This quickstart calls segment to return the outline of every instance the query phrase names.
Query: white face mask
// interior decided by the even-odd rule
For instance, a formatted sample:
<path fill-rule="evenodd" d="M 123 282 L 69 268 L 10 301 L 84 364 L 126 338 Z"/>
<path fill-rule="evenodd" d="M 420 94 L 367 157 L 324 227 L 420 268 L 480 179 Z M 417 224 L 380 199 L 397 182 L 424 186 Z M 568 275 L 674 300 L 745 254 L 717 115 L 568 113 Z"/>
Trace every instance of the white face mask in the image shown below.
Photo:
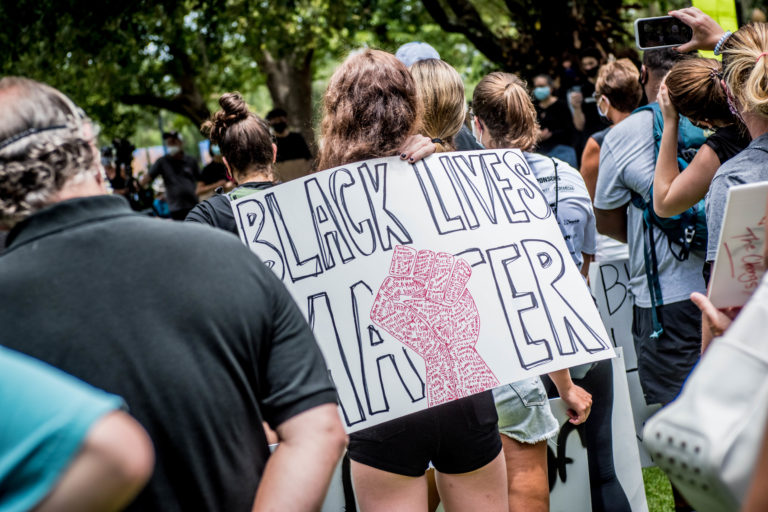
<path fill-rule="evenodd" d="M 606 96 L 600 96 L 597 103 L 597 109 L 599 114 L 601 118 L 607 119 L 607 109 L 604 113 L 600 107 L 601 102 L 602 103 L 606 103 L 609 101 L 604 97 Z M 608 106 L 610 107 L 610 103 Z"/>
<path fill-rule="evenodd" d="M 174 155 L 178 154 L 181 150 L 181 146 L 171 145 L 167 146 L 168 155 Z"/>
<path fill-rule="evenodd" d="M 472 123 L 472 133 L 478 143 L 482 145 L 481 137 L 482 135 L 482 130 L 478 129 L 479 122 L 476 117 L 473 117 Z"/>

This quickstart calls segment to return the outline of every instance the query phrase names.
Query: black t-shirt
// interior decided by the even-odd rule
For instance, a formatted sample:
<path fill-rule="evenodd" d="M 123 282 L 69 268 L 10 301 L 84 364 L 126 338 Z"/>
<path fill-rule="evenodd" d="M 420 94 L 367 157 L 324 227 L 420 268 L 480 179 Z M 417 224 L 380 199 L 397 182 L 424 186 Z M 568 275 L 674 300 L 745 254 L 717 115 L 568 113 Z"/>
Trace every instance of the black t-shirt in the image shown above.
<path fill-rule="evenodd" d="M 545 154 L 551 151 L 556 145 L 571 145 L 573 140 L 573 135 L 574 127 L 571 113 L 566 103 L 559 99 L 546 108 L 542 108 L 538 102 L 535 106 L 541 129 L 547 129 L 553 134 L 550 138 L 539 143 L 538 147 L 538 151 Z"/>
<path fill-rule="evenodd" d="M 582 131 L 584 141 L 594 133 L 606 127 L 601 120 L 597 107 L 597 102 L 593 96 L 595 92 L 595 85 L 585 79 L 581 84 L 583 98 L 582 109 L 585 120 L 585 125 Z"/>
<path fill-rule="evenodd" d="M 162 174 L 165 187 L 165 193 L 170 212 L 186 210 L 191 209 L 198 201 L 196 190 L 200 175 L 199 167 L 195 159 L 187 155 L 180 158 L 176 158 L 169 155 L 165 155 L 157 160 L 150 169 L 149 174 L 153 179 Z"/>
<path fill-rule="evenodd" d="M 721 165 L 747 147 L 751 141 L 751 139 L 747 131 L 738 124 L 732 124 L 718 129 L 704 142 L 716 153 Z"/>
<path fill-rule="evenodd" d="M 462 124 L 461 130 L 454 136 L 454 145 L 457 151 L 463 151 L 482 150 L 484 148 L 476 139 L 469 128 Z"/>
<path fill-rule="evenodd" d="M 261 422 L 265 420 L 273 427 L 310 408 L 335 401 L 336 396 L 320 351 L 304 318 L 282 283 L 238 240 L 219 231 L 194 225 L 168 222 L 132 213 L 124 199 L 113 195 L 67 200 L 40 211 L 16 226 L 9 236 L 10 245 L 0 259 L 0 344 L 45 361 L 97 387 L 125 398 L 131 413 L 148 432 L 155 446 L 156 462 L 152 479 L 127 510 L 175 512 L 197 510 L 250 511 L 269 452 Z"/>
<path fill-rule="evenodd" d="M 238 236 L 237 224 L 235 220 L 230 201 L 226 194 L 217 194 L 195 206 L 187 215 L 184 221 L 206 224 L 231 232 Z M 231 192 L 236 193 L 245 189 L 259 190 L 272 187 L 273 182 L 253 182 L 249 183 L 244 183 Z"/>
<path fill-rule="evenodd" d="M 200 181 L 208 185 L 227 179 L 227 171 L 226 167 L 222 162 L 212 161 L 203 168 L 200 177 Z"/>
<path fill-rule="evenodd" d="M 292 132 L 284 137 L 275 137 L 277 148 L 276 162 L 298 159 L 311 159 L 312 156 L 304 138 L 300 133 Z"/>

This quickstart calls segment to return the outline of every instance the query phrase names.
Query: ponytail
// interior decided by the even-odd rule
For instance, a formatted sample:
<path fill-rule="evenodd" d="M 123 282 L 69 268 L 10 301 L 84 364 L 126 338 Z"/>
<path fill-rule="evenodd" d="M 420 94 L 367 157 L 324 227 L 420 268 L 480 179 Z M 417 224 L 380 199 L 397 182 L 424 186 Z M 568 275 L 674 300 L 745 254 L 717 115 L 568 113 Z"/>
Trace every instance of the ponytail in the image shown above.
<path fill-rule="evenodd" d="M 494 72 L 483 78 L 475 89 L 473 97 L 473 109 L 476 116 L 480 118 L 488 130 L 491 140 L 492 146 L 496 148 L 514 148 L 529 152 L 535 148 L 539 129 L 535 108 L 528 94 L 526 83 L 514 74 L 499 72 Z"/>

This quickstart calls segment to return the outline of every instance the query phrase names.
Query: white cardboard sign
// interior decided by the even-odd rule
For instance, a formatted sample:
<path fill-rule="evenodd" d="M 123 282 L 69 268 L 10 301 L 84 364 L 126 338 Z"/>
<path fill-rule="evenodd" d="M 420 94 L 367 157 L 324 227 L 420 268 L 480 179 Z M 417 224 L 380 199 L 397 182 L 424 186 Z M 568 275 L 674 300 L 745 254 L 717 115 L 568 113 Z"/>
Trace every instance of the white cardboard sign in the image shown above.
<path fill-rule="evenodd" d="M 766 200 L 768 196 L 768 181 L 731 187 L 728 194 L 710 286 L 709 297 L 714 306 L 721 308 L 743 306 L 757 287 L 765 270 L 763 262 L 763 248 L 765 241 L 765 222 Z"/>
<path fill-rule="evenodd" d="M 242 240 L 279 276 L 305 314 L 322 350 L 339 395 L 342 415 L 350 432 L 530 376 L 614 356 L 613 349 L 588 290 L 572 260 L 550 208 L 521 152 L 512 150 L 484 151 L 436 154 L 412 166 L 395 157 L 360 162 L 310 175 L 236 200 L 232 204 Z"/>

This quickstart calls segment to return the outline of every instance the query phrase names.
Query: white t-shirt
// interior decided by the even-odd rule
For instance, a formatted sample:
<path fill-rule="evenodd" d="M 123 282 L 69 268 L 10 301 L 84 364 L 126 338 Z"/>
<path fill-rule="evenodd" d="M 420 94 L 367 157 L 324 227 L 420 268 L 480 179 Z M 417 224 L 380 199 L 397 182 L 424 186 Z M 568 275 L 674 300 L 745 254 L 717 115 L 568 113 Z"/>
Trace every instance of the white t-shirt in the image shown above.
<path fill-rule="evenodd" d="M 580 270 L 583 263 L 582 253 L 594 255 L 596 250 L 596 228 L 593 207 L 584 181 L 580 173 L 575 169 L 561 160 L 534 153 L 524 153 L 527 162 L 532 169 L 540 187 L 556 216 L 557 222 L 564 237 L 574 263 Z"/>

